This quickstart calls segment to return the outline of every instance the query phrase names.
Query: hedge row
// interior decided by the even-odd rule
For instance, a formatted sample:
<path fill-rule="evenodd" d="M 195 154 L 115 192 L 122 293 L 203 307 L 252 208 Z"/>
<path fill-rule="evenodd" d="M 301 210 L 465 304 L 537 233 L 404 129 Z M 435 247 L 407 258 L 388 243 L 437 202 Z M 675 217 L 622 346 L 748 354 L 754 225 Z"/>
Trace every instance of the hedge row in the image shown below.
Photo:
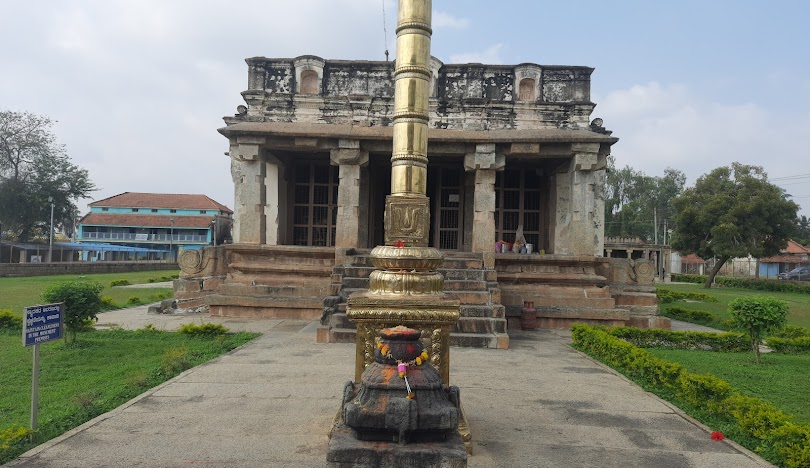
<path fill-rule="evenodd" d="M 656 294 L 662 303 L 669 303 L 681 300 L 691 300 L 705 302 L 718 302 L 718 299 L 713 296 L 704 293 L 686 292 L 680 292 L 662 288 L 656 289 Z"/>
<path fill-rule="evenodd" d="M 574 346 L 607 364 L 662 390 L 674 391 L 676 395 L 692 405 L 720 418 L 724 418 L 735 424 L 756 442 L 754 447 L 749 447 L 776 464 L 793 468 L 810 466 L 810 425 L 793 423 L 791 416 L 763 400 L 742 395 L 726 382 L 711 375 L 690 373 L 682 365 L 664 360 L 599 328 L 585 325 L 575 325 L 571 328 Z"/>
<path fill-rule="evenodd" d="M 725 333 L 682 331 L 674 331 L 662 329 L 643 329 L 632 327 L 617 327 L 602 329 L 607 333 L 642 348 L 649 347 L 659 347 L 663 348 L 731 352 L 747 352 L 751 350 L 751 342 L 748 336 L 738 333 Z"/>
<path fill-rule="evenodd" d="M 765 344 L 774 351 L 782 353 L 789 353 L 793 354 L 810 352 L 810 337 L 785 338 L 775 337 L 768 337 Z"/>
<path fill-rule="evenodd" d="M 722 286 L 774 292 L 790 292 L 795 293 L 810 294 L 810 284 L 792 281 L 776 280 L 769 280 L 742 278 L 737 278 L 721 276 L 715 277 L 715 283 Z M 672 274 L 672 281 L 700 284 L 704 284 L 708 276 L 702 275 L 694 275 Z"/>
<path fill-rule="evenodd" d="M 710 312 L 702 310 L 694 310 L 676 306 L 672 306 L 662 309 L 661 314 L 672 319 L 679 320 L 722 329 L 729 329 L 732 325 L 729 320 L 723 320 Z"/>

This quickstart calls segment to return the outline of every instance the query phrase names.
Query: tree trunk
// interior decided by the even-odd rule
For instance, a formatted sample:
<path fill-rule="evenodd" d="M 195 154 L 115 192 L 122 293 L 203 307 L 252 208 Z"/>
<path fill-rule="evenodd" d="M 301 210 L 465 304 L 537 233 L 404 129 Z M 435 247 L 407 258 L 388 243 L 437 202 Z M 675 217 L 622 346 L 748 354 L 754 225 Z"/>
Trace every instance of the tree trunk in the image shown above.
<path fill-rule="evenodd" d="M 720 257 L 714 266 L 709 273 L 707 277 L 706 283 L 704 284 L 704 288 L 709 289 L 714 281 L 715 277 L 719 271 L 729 258 L 730 257 Z"/>

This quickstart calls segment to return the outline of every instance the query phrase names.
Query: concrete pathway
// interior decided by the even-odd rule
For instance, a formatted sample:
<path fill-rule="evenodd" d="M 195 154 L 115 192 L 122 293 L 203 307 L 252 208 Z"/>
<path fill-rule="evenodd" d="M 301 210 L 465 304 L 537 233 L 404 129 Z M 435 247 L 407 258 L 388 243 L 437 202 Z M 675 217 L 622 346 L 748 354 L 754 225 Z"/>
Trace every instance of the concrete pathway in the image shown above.
<path fill-rule="evenodd" d="M 164 467 L 198 465 L 217 467 L 324 467 L 328 431 L 339 408 L 343 385 L 353 374 L 354 348 L 349 344 L 315 344 L 316 323 L 275 320 L 225 320 L 205 317 L 204 321 L 223 323 L 233 329 L 260 330 L 266 334 L 241 348 L 195 368 L 60 437 L 34 449 L 9 465 L 15 467 Z M 473 437 L 474 455 L 469 458 L 469 467 L 720 467 L 739 468 L 769 466 L 756 456 L 730 442 L 712 442 L 709 430 L 618 374 L 569 347 L 569 338 L 554 331 L 517 332 L 511 333 L 512 349 L 506 351 L 453 348 L 451 378 L 459 388 Z M 102 323 L 116 323 L 127 328 L 139 328 L 147 322 L 173 329 L 182 321 L 200 320 L 204 317 L 147 316 L 144 307 L 102 314 Z"/>

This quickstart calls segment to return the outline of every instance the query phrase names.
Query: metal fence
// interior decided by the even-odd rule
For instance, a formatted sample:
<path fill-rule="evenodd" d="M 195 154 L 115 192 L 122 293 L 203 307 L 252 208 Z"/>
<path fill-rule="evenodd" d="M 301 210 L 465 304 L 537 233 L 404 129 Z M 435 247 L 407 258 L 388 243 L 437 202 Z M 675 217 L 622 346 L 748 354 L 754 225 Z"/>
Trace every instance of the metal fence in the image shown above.
<path fill-rule="evenodd" d="M 81 238 L 83 240 L 120 240 L 133 241 L 156 242 L 208 242 L 207 235 L 185 234 L 146 234 L 124 233 L 94 232 L 84 232 Z"/>

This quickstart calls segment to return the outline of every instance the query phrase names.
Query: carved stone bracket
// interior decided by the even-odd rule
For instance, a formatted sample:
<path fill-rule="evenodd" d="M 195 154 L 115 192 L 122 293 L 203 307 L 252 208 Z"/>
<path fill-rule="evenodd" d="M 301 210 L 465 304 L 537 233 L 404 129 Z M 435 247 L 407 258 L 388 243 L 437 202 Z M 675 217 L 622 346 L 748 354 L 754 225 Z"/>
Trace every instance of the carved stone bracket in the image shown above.
<path fill-rule="evenodd" d="M 485 169 L 490 169 L 499 171 L 504 169 L 505 165 L 505 155 L 496 153 L 495 144 L 480 144 L 476 146 L 476 153 L 469 153 L 465 155 L 464 163 L 465 171 L 470 172 Z"/>

